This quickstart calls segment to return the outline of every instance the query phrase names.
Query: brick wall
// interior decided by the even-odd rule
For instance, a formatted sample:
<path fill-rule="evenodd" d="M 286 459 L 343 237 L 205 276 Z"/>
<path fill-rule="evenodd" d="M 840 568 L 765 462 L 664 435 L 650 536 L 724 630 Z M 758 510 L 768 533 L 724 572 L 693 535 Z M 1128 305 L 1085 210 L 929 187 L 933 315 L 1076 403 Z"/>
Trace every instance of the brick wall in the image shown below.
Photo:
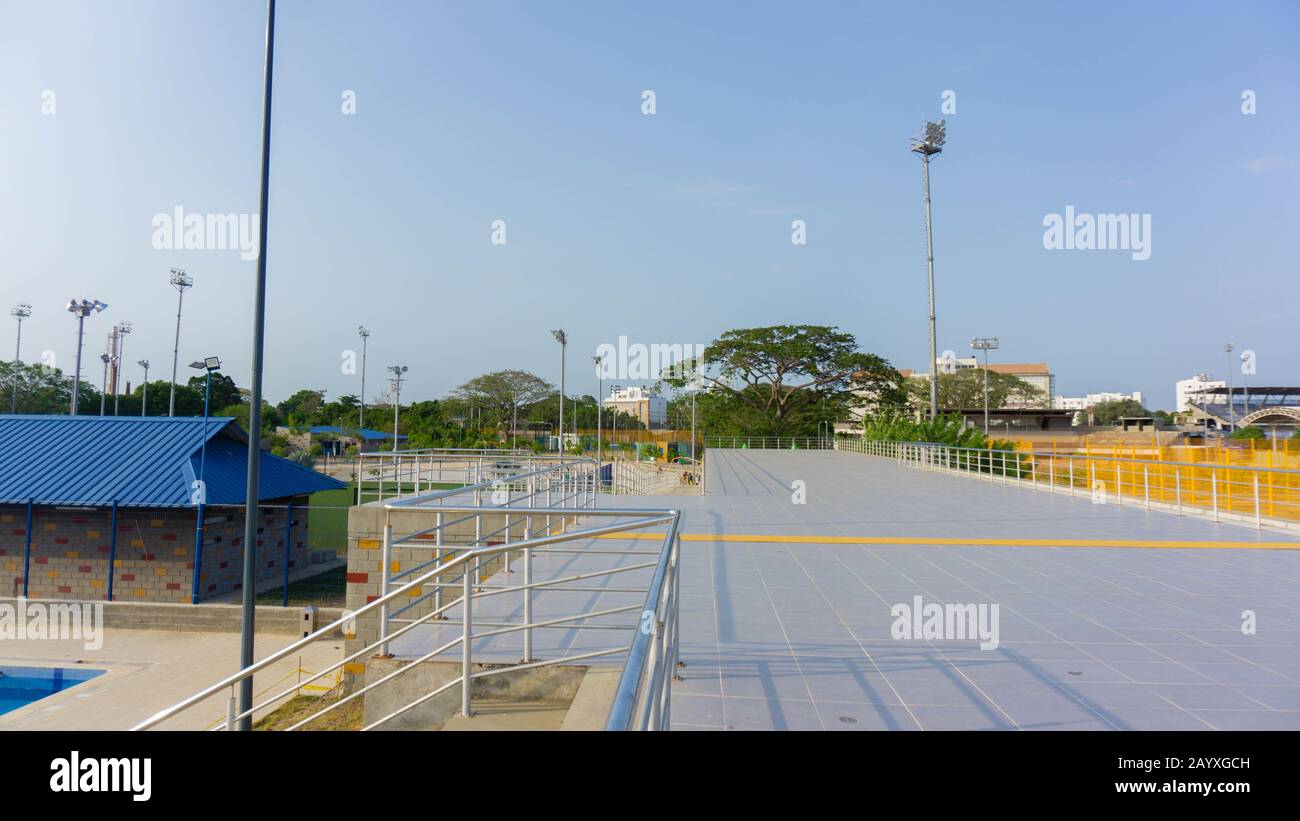
<path fill-rule="evenodd" d="M 154 509 L 119 508 L 113 586 L 113 600 L 184 603 L 191 602 L 196 511 L 192 509 Z M 109 560 L 113 519 L 109 508 L 79 510 L 37 506 L 33 512 L 29 597 L 99 600 L 108 598 Z M 207 507 L 199 590 L 201 599 L 241 589 L 244 514 L 242 507 Z M 21 595 L 26 534 L 26 506 L 0 506 L 0 596 Z M 284 571 L 286 509 L 280 505 L 259 510 L 258 579 L 281 579 Z M 309 561 L 306 499 L 296 498 L 289 561 L 291 569 Z"/>

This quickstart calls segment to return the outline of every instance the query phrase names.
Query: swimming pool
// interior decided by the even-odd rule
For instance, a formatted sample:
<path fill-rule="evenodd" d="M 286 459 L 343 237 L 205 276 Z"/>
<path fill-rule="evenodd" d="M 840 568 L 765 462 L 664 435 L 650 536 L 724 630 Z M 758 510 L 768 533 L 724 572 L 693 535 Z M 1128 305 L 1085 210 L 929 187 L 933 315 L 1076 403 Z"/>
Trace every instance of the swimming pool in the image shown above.
<path fill-rule="evenodd" d="M 86 668 L 55 668 L 0 666 L 0 715 L 4 714 L 99 676 L 106 671 Z"/>

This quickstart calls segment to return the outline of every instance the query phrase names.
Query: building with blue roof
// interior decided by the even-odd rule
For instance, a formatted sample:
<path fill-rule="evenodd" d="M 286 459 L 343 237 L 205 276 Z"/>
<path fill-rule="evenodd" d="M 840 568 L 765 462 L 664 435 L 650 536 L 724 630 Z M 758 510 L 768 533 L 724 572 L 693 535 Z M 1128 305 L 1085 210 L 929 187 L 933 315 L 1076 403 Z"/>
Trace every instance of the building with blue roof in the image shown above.
<path fill-rule="evenodd" d="M 244 510 L 248 437 L 233 418 L 48 416 L 0 416 L 0 594 L 55 598 L 190 602 L 239 589 L 242 581 Z M 287 569 L 308 562 L 306 502 L 311 493 L 347 487 L 344 483 L 262 450 L 259 467 L 260 515 L 257 564 L 259 578 L 281 578 Z"/>
<path fill-rule="evenodd" d="M 384 445 L 395 439 L 392 433 L 366 428 L 350 428 L 333 425 L 316 425 L 306 429 L 283 427 L 278 428 L 277 432 L 290 438 L 298 448 L 309 449 L 312 444 L 319 444 L 325 456 L 342 456 L 348 453 L 349 449 L 355 447 L 358 452 L 364 453 L 377 451 Z M 399 443 L 407 439 L 406 435 L 398 434 L 396 438 Z"/>

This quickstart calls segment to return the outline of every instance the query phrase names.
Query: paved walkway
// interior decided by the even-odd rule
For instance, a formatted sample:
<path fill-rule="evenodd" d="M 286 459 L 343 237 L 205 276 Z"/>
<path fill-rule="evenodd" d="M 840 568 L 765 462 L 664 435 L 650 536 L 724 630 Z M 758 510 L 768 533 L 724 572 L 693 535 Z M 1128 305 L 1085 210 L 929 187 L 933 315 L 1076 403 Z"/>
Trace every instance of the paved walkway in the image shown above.
<path fill-rule="evenodd" d="M 105 674 L 0 716 L 0 730 L 123 730 L 239 670 L 239 633 L 171 632 L 106 628 L 101 648 L 88 651 L 81 640 L 0 640 L 0 666 L 92 668 L 106 670 Z M 281 661 L 255 677 L 254 690 L 257 702 L 291 686 L 299 677 L 296 672 L 300 667 L 315 672 L 343 658 L 343 640 L 315 642 L 300 655 Z M 159 726 L 163 729 L 205 729 L 225 720 L 227 709 L 225 696 L 217 695 Z M 258 637 L 255 642 L 256 657 L 261 658 L 292 641 L 292 637 L 272 634 Z"/>
<path fill-rule="evenodd" d="M 676 728 L 812 729 L 1300 729 L 1300 550 L 1016 546 L 1018 540 L 1222 541 L 1256 544 L 1297 541 L 1294 536 L 1058 496 L 991 482 L 900 467 L 890 460 L 830 451 L 710 451 L 706 498 L 681 501 L 689 531 L 706 540 L 684 543 L 682 656 L 688 665 L 685 680 L 674 688 L 671 714 Z M 894 640 L 890 608 L 919 596 L 927 603 L 999 604 L 1000 646 L 982 651 L 976 641 Z M 816 537 L 830 536 L 1006 540 L 1007 546 L 819 544 Z M 722 541 L 742 534 L 788 534 L 785 543 Z M 1242 634 L 1244 610 L 1257 614 L 1257 634 Z M 792 482 L 805 482 L 806 504 L 792 504 Z"/>
<path fill-rule="evenodd" d="M 721 450 L 708 454 L 707 497 L 603 497 L 601 507 L 678 508 L 684 511 L 681 656 L 688 666 L 672 697 L 672 722 L 680 729 L 1300 729 L 1300 549 L 1296 535 L 1110 505 L 1010 485 L 901 467 L 891 460 L 831 451 Z M 922 603 L 998 606 L 998 647 L 982 651 L 977 640 L 894 639 L 892 607 Z M 645 594 L 612 590 L 645 585 L 648 570 L 583 581 L 583 592 L 539 594 L 534 608 L 538 618 L 641 604 Z M 657 550 L 657 542 L 601 540 L 569 545 L 570 553 L 537 553 L 537 580 L 652 560 L 651 556 L 598 555 L 590 550 Z M 537 630 L 535 656 L 553 658 L 619 646 L 628 640 L 635 612 L 603 618 L 627 630 Z M 394 644 L 396 654 L 412 658 L 451 638 L 454 627 L 419 629 Z M 476 603 L 475 622 L 519 620 L 522 602 L 513 592 Z M 476 640 L 475 659 L 514 661 L 522 655 L 519 634 Z M 1257 633 L 1242 634 L 1243 611 L 1256 613 Z M 517 570 L 487 583 L 519 583 Z M 792 498 L 796 480 L 803 483 L 804 504 Z"/>

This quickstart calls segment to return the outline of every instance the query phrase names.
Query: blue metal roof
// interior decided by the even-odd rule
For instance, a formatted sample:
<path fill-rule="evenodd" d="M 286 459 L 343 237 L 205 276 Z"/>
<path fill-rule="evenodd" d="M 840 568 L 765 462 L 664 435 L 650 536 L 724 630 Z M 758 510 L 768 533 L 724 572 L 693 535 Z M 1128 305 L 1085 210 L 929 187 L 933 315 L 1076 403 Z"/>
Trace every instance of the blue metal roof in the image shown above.
<path fill-rule="evenodd" d="M 190 507 L 190 482 L 198 475 L 204 424 L 203 418 L 0 415 L 0 503 L 33 503 L 47 505 L 108 505 L 114 502 L 127 507 Z M 208 504 L 241 504 L 245 501 L 247 436 L 231 417 L 210 417 L 207 421 L 207 456 L 204 470 Z M 259 499 L 263 501 L 346 487 L 343 483 L 263 450 L 259 470 Z"/>
<path fill-rule="evenodd" d="M 393 434 L 366 428 L 346 432 L 350 434 L 354 432 L 366 441 L 388 440 L 393 438 Z M 341 435 L 345 433 L 344 429 L 340 426 L 312 426 L 309 432 L 313 434 L 324 433 Z M 407 435 L 399 434 L 398 439 L 406 439 Z"/>

